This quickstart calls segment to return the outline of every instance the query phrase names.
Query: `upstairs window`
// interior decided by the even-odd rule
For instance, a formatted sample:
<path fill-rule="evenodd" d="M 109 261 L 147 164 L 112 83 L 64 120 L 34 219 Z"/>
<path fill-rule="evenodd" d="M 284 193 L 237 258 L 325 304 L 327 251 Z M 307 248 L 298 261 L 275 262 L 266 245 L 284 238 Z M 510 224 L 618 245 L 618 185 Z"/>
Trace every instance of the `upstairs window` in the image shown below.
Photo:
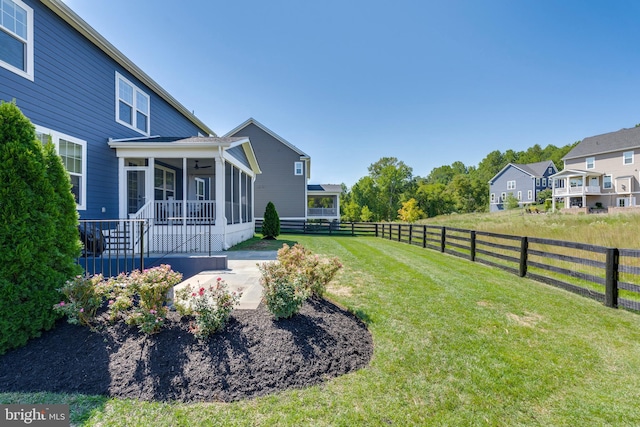
<path fill-rule="evenodd" d="M 0 0 L 0 66 L 30 80 L 34 80 L 33 51 L 33 10 L 20 0 Z"/>
<path fill-rule="evenodd" d="M 586 169 L 594 169 L 595 167 L 595 157 L 590 157 L 586 158 Z"/>
<path fill-rule="evenodd" d="M 491 203 L 495 203 L 495 193 L 491 193 L 490 196 L 490 201 Z"/>
<path fill-rule="evenodd" d="M 150 99 L 148 95 L 118 73 L 116 73 L 116 121 L 145 135 L 149 135 Z"/>
<path fill-rule="evenodd" d="M 547 180 L 546 178 L 542 178 L 541 186 L 543 187 L 547 187 Z"/>
<path fill-rule="evenodd" d="M 633 164 L 634 151 L 628 151 L 623 153 L 623 164 L 626 165 Z"/>
<path fill-rule="evenodd" d="M 298 176 L 301 175 L 303 175 L 303 162 L 294 162 L 294 174 Z"/>
<path fill-rule="evenodd" d="M 512 190 L 516 188 L 516 181 L 514 180 L 509 180 L 511 181 L 507 181 L 507 190 Z"/>
<path fill-rule="evenodd" d="M 604 175 L 603 178 L 603 189 L 611 189 L 612 187 L 612 176 L 610 175 Z"/>

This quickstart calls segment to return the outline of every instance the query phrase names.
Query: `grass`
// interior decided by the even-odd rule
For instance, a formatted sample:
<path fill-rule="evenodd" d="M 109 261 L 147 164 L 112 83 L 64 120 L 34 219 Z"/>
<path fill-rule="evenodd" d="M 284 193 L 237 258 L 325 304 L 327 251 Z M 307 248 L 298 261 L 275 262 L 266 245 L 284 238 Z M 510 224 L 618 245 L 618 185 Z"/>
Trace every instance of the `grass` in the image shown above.
<path fill-rule="evenodd" d="M 422 223 L 482 231 L 521 236 L 545 238 L 620 248 L 640 248 L 637 237 L 640 233 L 640 215 L 631 213 L 607 214 L 562 214 L 558 213 L 540 214 L 527 214 L 521 209 L 493 213 L 444 215 L 419 221 Z"/>
<path fill-rule="evenodd" d="M 300 235 L 288 236 L 316 253 L 338 255 L 345 267 L 329 288 L 329 296 L 366 321 L 374 339 L 375 353 L 369 367 L 313 387 L 230 404 L 216 403 L 184 404 L 112 399 L 90 396 L 27 394 L 0 394 L 0 403 L 70 403 L 74 424 L 109 426 L 200 426 L 219 425 L 242 426 L 294 426 L 408 425 L 487 426 L 639 425 L 640 341 L 640 316 L 626 311 L 609 309 L 589 299 L 458 258 L 404 244 L 371 237 L 330 237 Z"/>

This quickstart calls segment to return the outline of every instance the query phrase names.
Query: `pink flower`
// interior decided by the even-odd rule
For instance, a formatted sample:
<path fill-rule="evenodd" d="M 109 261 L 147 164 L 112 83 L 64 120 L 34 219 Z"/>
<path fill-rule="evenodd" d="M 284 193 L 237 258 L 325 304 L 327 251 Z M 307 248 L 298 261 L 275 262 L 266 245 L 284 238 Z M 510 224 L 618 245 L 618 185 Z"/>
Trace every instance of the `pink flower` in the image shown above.
<path fill-rule="evenodd" d="M 217 280 L 219 282 L 222 280 L 221 277 L 218 277 Z"/>
<path fill-rule="evenodd" d="M 108 305 L 110 305 L 114 304 L 114 300 L 109 300 L 108 303 Z"/>
<path fill-rule="evenodd" d="M 79 311 L 81 312 L 79 313 L 83 313 L 84 311 L 84 310 L 82 307 Z"/>
<path fill-rule="evenodd" d="M 156 310 L 152 309 L 148 311 L 151 313 L 149 314 L 156 314 L 157 312 Z"/>
<path fill-rule="evenodd" d="M 204 295 L 205 288 L 203 287 L 201 287 L 199 291 L 199 295 L 202 296 Z"/>
<path fill-rule="evenodd" d="M 65 304 L 64 300 L 63 302 L 62 300 L 59 304 L 60 306 L 64 306 Z"/>
<path fill-rule="evenodd" d="M 192 297 L 195 297 L 196 295 L 195 291 L 194 293 L 191 294 Z"/>

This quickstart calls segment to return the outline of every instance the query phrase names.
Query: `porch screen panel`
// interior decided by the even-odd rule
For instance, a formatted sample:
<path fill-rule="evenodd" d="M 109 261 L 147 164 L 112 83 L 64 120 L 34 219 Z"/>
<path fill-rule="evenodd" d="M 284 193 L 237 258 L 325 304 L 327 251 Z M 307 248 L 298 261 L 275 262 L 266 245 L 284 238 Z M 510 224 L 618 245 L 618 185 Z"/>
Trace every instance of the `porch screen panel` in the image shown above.
<path fill-rule="evenodd" d="M 242 192 L 242 217 L 244 222 L 248 222 L 247 201 L 247 180 L 248 176 L 245 174 L 241 174 Z"/>
<path fill-rule="evenodd" d="M 230 163 L 225 163 L 225 213 L 227 221 L 227 225 L 232 223 L 232 167 Z"/>
<path fill-rule="evenodd" d="M 241 189 L 240 182 L 240 169 L 233 167 L 233 223 L 235 224 L 241 222 L 240 209 L 240 193 Z"/>
<path fill-rule="evenodd" d="M 252 185 L 253 179 L 249 176 L 247 176 L 247 194 L 246 192 L 247 198 L 247 215 L 248 221 L 253 221 L 253 206 Z"/>

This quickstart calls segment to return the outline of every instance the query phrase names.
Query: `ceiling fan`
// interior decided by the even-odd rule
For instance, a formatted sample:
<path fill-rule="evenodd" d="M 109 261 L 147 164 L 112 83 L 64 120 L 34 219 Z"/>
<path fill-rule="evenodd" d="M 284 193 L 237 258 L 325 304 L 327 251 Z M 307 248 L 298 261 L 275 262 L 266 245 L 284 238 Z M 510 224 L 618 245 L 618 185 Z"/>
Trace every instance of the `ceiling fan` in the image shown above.
<path fill-rule="evenodd" d="M 198 170 L 199 169 L 203 169 L 212 167 L 212 165 L 200 166 L 199 165 L 198 160 L 195 160 L 195 165 L 194 169 Z"/>

